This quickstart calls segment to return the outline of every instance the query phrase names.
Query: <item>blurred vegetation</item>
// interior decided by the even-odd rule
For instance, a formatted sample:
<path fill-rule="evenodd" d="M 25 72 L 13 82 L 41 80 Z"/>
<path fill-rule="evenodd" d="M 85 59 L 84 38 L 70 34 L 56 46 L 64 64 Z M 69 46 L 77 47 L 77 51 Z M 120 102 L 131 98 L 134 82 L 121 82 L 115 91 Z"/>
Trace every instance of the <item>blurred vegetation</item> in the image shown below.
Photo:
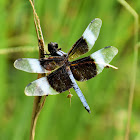
<path fill-rule="evenodd" d="M 44 107 L 41 112 L 37 124 L 35 140 L 84 140 L 120 140 L 124 139 L 126 127 L 128 103 L 132 71 L 134 39 L 134 20 L 128 11 L 116 1 L 106 0 L 107 1 L 79 0 L 36 0 L 35 3 L 36 10 L 40 19 L 43 33 L 46 44 L 49 42 L 57 42 L 63 51 L 67 52 L 82 34 L 91 20 L 97 17 L 102 19 L 103 23 L 99 37 L 94 47 L 87 55 L 106 46 L 112 45 L 118 48 L 119 52 L 118 54 L 111 63 L 119 68 L 118 70 L 111 69 L 106 69 L 98 76 L 86 82 L 78 82 L 78 84 L 86 98 L 91 110 L 91 114 L 89 115 L 82 105 L 73 88 L 71 91 L 73 95 L 72 102 L 72 106 L 70 107 L 69 99 L 66 98 L 68 92 L 63 93 L 55 96 L 51 96 L 47 97 Z M 0 0 L 0 49 L 10 49 L 14 47 L 26 47 L 27 51 L 13 52 L 4 54 L 0 54 L 0 62 L 1 66 L 0 71 L 0 140 L 24 140 L 29 139 L 29 136 L 32 110 L 34 97 L 28 97 L 24 95 L 24 89 L 26 85 L 37 78 L 37 74 L 31 74 L 17 70 L 13 67 L 13 63 L 16 59 L 24 57 L 29 58 L 38 58 L 37 43 L 37 39 L 33 19 L 32 9 L 29 1 L 17 0 L 8 1 Z M 135 93 L 133 106 L 130 137 L 130 140 L 140 140 L 140 90 L 140 57 L 138 58 L 138 64 Z M 130 5 L 140 14 L 140 0 L 131 1 L 129 0 Z M 35 51 L 28 51 L 28 48 Z"/>

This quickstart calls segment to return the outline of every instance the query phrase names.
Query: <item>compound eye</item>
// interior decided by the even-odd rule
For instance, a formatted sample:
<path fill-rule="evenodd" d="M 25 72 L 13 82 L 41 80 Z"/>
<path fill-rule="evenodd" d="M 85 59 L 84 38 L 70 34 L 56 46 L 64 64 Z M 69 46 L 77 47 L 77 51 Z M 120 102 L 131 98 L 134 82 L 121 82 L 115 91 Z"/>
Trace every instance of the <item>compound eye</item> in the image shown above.
<path fill-rule="evenodd" d="M 55 47 L 56 48 L 58 48 L 58 44 L 56 42 Z"/>
<path fill-rule="evenodd" d="M 53 49 L 53 45 L 52 42 L 48 44 L 48 50 L 50 53 Z"/>

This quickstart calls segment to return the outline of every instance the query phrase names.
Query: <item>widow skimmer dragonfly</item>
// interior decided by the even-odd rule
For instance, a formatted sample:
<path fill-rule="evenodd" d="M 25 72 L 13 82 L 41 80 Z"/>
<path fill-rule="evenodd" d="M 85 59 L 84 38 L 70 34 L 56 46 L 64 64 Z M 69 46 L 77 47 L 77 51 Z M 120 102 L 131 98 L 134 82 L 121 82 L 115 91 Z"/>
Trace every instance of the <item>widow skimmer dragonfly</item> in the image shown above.
<path fill-rule="evenodd" d="M 104 68 L 108 68 L 111 67 L 117 69 L 116 67 L 109 64 L 109 63 L 114 57 L 118 52 L 117 48 L 110 46 L 101 49 L 95 52 L 89 56 L 71 62 L 70 60 L 78 57 L 82 55 L 91 50 L 94 44 L 98 37 L 102 23 L 101 19 L 97 18 L 93 20 L 92 20 L 80 38 L 72 47 L 68 53 L 64 53 L 61 49 L 58 49 L 58 44 L 54 43 L 49 43 L 48 46 L 48 52 L 49 50 L 51 56 L 47 58 L 40 59 L 24 58 L 17 59 L 14 63 L 15 68 L 28 72 L 33 73 L 51 73 L 45 77 L 43 77 L 32 82 L 26 86 L 25 90 L 25 94 L 28 96 L 35 96 L 54 95 L 58 94 L 70 89 L 70 88 L 74 88 L 82 103 L 86 110 L 90 113 L 90 108 L 86 101 L 86 100 L 75 80 L 80 81 L 85 81 L 90 79 L 101 73 Z"/>

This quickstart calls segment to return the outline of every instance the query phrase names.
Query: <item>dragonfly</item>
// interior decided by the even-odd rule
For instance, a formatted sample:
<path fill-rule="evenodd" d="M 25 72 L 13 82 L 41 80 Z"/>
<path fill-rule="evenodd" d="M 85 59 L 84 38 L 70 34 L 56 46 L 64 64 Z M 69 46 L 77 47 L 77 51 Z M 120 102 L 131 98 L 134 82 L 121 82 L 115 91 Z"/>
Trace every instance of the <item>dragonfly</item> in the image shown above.
<path fill-rule="evenodd" d="M 48 74 L 47 76 L 43 77 L 32 82 L 27 85 L 25 89 L 25 94 L 28 96 L 37 96 L 54 95 L 59 94 L 72 88 L 74 89 L 81 101 L 86 110 L 90 113 L 91 113 L 90 107 L 89 106 L 85 98 L 76 81 L 86 81 L 94 77 L 102 72 L 104 68 L 108 68 L 111 67 L 115 69 L 117 69 L 118 68 L 114 66 L 109 64 L 110 62 L 115 56 L 118 52 L 118 49 L 112 46 L 108 46 L 101 49 L 93 53 L 89 56 L 77 60 L 71 61 L 71 60 L 77 58 L 91 50 L 95 43 L 99 35 L 100 29 L 102 24 L 102 20 L 98 18 L 95 18 L 95 19 L 91 21 L 82 35 L 72 47 L 67 54 L 60 49 L 62 48 L 58 48 L 58 44 L 56 43 L 52 43 L 52 42 L 48 44 L 48 50 L 50 54 L 46 54 L 49 56 L 42 59 L 27 58 L 23 58 L 17 59 L 14 63 L 14 67 L 20 70 L 22 70 L 31 73 L 44 73 Z"/>

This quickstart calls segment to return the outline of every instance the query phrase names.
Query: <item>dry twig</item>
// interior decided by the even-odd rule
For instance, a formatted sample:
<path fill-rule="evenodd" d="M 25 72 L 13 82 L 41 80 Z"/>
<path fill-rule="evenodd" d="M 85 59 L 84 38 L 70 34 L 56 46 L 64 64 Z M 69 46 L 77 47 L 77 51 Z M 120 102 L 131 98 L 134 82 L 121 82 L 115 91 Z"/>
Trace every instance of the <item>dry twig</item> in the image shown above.
<path fill-rule="evenodd" d="M 45 95 L 44 97 L 38 96 L 40 97 L 35 97 L 34 102 L 33 108 L 32 119 L 30 133 L 30 140 L 34 140 L 35 134 L 36 123 L 40 112 L 44 104 L 46 97 Z M 35 27 L 37 35 L 38 40 L 39 54 L 39 58 L 44 58 L 44 47 L 45 45 L 42 32 L 40 24 L 40 21 L 38 16 L 35 10 L 33 2 L 30 0 L 29 0 L 31 4 L 33 11 L 34 19 Z M 38 74 L 38 78 L 44 77 L 46 75 L 44 74 Z M 43 102 L 42 100 L 43 97 Z"/>

